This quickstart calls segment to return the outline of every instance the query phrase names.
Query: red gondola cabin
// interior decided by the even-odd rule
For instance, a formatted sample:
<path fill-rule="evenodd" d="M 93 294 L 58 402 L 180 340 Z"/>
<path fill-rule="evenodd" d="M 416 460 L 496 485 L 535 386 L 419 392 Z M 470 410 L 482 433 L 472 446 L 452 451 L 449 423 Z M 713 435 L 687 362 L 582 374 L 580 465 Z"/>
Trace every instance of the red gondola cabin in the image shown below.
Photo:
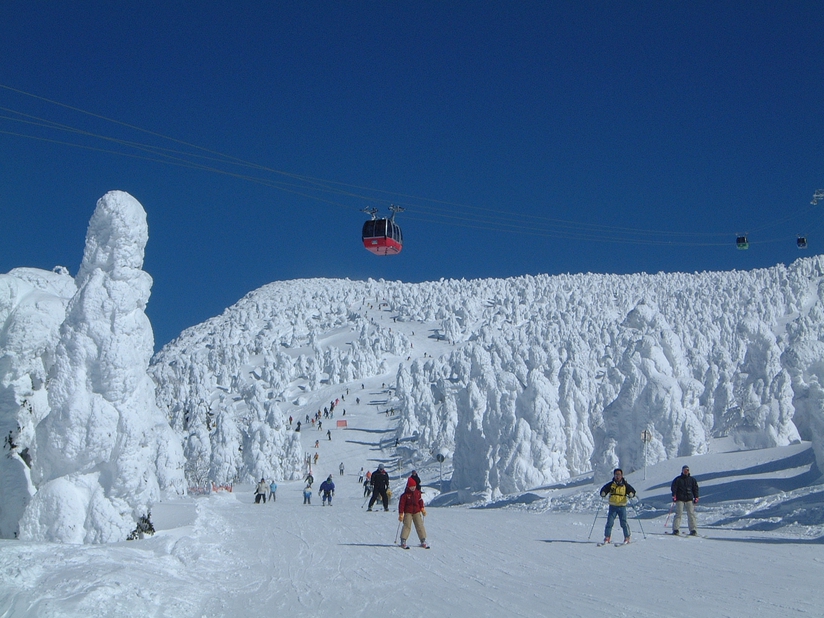
<path fill-rule="evenodd" d="M 365 248 L 376 255 L 395 255 L 401 252 L 403 244 L 401 228 L 391 219 L 382 218 L 364 221 L 362 233 L 362 239 Z"/>

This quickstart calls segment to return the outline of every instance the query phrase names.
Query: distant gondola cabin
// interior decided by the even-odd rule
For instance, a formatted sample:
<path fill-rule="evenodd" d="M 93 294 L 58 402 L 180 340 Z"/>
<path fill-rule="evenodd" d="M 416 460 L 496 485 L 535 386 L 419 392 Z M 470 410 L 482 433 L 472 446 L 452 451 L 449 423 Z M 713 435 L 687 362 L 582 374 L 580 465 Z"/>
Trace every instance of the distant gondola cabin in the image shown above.
<path fill-rule="evenodd" d="M 748 240 L 746 236 L 738 236 L 736 239 L 736 245 L 739 250 L 748 250 L 749 246 Z"/>
<path fill-rule="evenodd" d="M 807 241 L 806 237 L 802 236 L 798 236 L 797 239 L 797 247 L 800 249 L 806 249 L 807 247 Z"/>
<path fill-rule="evenodd" d="M 364 222 L 362 233 L 362 238 L 364 246 L 367 250 L 377 255 L 395 255 L 401 252 L 403 244 L 403 239 L 401 229 L 392 219 L 381 218 L 377 219 L 368 220 Z"/>

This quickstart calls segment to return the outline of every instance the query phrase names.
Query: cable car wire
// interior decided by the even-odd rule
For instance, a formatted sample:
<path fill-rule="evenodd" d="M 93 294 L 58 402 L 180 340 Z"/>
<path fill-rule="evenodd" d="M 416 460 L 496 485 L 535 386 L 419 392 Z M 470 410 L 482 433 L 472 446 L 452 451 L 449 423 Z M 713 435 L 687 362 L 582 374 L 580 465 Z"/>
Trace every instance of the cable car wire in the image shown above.
<path fill-rule="evenodd" d="M 9 86 L 0 84 L 1 89 L 31 98 L 194 150 L 193 152 L 113 137 L 40 117 L 2 106 L 0 110 L 12 116 L 0 115 L 1 120 L 37 127 L 45 130 L 66 132 L 82 139 L 99 140 L 138 152 L 128 152 L 0 129 L 0 133 L 40 141 L 229 176 L 337 207 L 361 210 L 363 203 L 385 204 L 388 198 L 407 211 L 403 219 L 490 231 L 503 231 L 534 236 L 627 244 L 686 247 L 728 246 L 735 235 L 725 232 L 711 232 L 656 230 L 570 220 L 529 213 L 514 214 L 508 211 L 416 196 L 288 172 L 272 168 L 56 101 Z M 752 231 L 756 234 L 785 224 L 814 210 L 816 206 L 809 206 L 777 221 L 768 222 Z M 219 167 L 228 166 L 281 177 L 283 181 Z M 753 245 L 786 242 L 788 237 L 748 242 Z M 359 201 L 357 205 L 346 203 L 346 199 Z"/>

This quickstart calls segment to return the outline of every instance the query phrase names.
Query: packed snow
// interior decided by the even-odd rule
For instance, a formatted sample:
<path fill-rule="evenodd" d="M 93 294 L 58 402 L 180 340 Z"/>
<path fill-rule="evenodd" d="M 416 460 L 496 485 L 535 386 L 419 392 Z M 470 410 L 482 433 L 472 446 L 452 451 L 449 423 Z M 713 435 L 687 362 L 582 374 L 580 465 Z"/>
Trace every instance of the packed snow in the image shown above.
<path fill-rule="evenodd" d="M 814 459 L 809 443 L 769 449 L 715 453 L 665 461 L 629 476 L 640 497 L 640 519 L 630 510 L 633 543 L 624 547 L 596 547 L 604 532 L 605 512 L 590 474 L 559 487 L 548 487 L 473 505 L 447 506 L 460 497 L 436 464 L 418 468 L 428 503 L 426 521 L 428 550 L 420 549 L 413 531 L 408 552 L 398 548 L 397 500 L 390 501 L 390 512 L 369 511 L 357 474 L 362 466 L 371 471 L 382 461 L 389 468 L 396 497 L 411 467 L 407 462 L 397 469 L 396 450 L 386 442 L 399 421 L 367 401 L 387 401 L 386 393 L 374 379 L 346 397 L 361 396 L 361 405 L 347 403 L 348 428 L 333 427 L 331 441 L 324 430 L 302 430 L 299 434 L 306 452 L 319 453 L 311 506 L 303 505 L 303 481 L 279 481 L 275 502 L 254 504 L 252 484 L 236 485 L 233 490 L 161 502 L 151 514 L 158 533 L 144 540 L 92 545 L 0 540 L 0 616 L 192 616 L 285 615 L 291 616 L 442 615 L 465 616 L 755 616 L 822 615 L 824 603 L 814 591 L 824 575 L 821 540 L 822 486 L 809 486 Z M 669 506 L 669 484 L 685 461 L 691 465 L 703 492 L 697 509 L 700 538 L 681 538 L 664 535 Z M 330 473 L 336 486 L 332 507 L 321 507 L 317 487 Z M 735 447 L 722 439 L 721 450 Z"/>
<path fill-rule="evenodd" d="M 140 615 L 193 616 L 286 611 L 297 616 L 448 611 L 461 615 L 602 615 L 819 615 L 824 607 L 809 592 L 823 573 L 817 549 L 824 536 L 824 390 L 824 256 L 749 272 L 613 276 L 590 274 L 408 284 L 388 281 L 310 280 L 272 283 L 252 292 L 217 317 L 191 328 L 150 359 L 154 340 L 145 310 L 152 279 L 142 268 L 148 233 L 143 206 L 122 191 L 101 197 L 91 220 L 79 273 L 19 268 L 0 276 L 0 426 L 6 455 L 0 462 L 0 615 Z M 366 511 L 357 469 L 390 468 L 396 497 L 413 467 L 424 480 L 431 550 L 397 550 L 396 516 Z M 606 514 L 596 491 L 618 465 L 624 468 L 641 499 L 631 513 L 634 544 L 596 548 Z M 682 539 L 663 535 L 670 504 L 669 483 L 687 461 L 702 487 L 698 538 Z M 318 486 L 330 473 L 338 486 L 332 508 L 302 505 L 303 478 L 311 466 Z M 262 477 L 280 484 L 276 503 L 253 504 L 252 487 Z M 158 533 L 144 536 L 146 516 Z"/>

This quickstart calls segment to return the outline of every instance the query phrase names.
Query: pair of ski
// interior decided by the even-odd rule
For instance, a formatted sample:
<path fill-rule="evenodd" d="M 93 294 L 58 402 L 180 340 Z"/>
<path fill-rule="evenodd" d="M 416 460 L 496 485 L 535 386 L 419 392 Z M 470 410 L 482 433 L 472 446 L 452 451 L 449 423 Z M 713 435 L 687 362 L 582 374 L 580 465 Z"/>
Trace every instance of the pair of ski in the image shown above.
<path fill-rule="evenodd" d="M 616 547 L 620 547 L 625 546 L 631 544 L 631 541 L 630 543 L 624 542 L 617 542 L 613 543 L 607 542 L 599 542 L 595 545 L 598 547 L 602 547 L 611 544 Z"/>
<path fill-rule="evenodd" d="M 678 537 L 683 538 L 706 538 L 705 536 L 698 534 L 676 534 L 667 531 L 667 532 L 663 533 L 668 536 Z"/>
<path fill-rule="evenodd" d="M 409 550 L 412 547 L 409 545 L 401 545 L 399 544 L 398 546 L 403 549 Z M 423 549 L 430 549 L 430 547 L 427 543 L 422 545 L 418 545 L 417 547 L 419 547 Z"/>

